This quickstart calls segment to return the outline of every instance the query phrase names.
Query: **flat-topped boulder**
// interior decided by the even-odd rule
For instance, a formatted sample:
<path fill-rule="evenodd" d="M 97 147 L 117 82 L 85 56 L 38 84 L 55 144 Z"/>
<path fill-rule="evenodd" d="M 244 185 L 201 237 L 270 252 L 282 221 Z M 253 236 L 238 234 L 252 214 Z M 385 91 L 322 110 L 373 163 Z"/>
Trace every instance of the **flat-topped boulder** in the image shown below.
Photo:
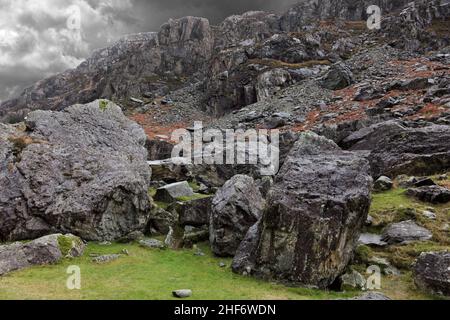
<path fill-rule="evenodd" d="M 382 237 L 382 241 L 386 242 L 389 244 L 404 244 L 416 241 L 429 241 L 432 237 L 432 233 L 428 230 L 418 225 L 410 220 L 392 224 L 384 229 Z"/>
<path fill-rule="evenodd" d="M 179 182 L 167 185 L 158 189 L 155 196 L 153 200 L 167 203 L 171 203 L 176 201 L 178 199 L 186 197 L 190 197 L 194 196 L 193 190 L 187 181 L 182 181 L 184 182 Z"/>

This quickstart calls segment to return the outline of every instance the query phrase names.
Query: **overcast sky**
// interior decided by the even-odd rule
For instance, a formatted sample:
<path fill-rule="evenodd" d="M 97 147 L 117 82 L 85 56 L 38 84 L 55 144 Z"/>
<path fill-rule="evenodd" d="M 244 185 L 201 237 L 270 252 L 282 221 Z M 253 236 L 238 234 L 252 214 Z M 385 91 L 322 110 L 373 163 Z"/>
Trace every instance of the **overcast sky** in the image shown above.
<path fill-rule="evenodd" d="M 189 15 L 207 17 L 213 24 L 217 24 L 229 15 L 242 13 L 251 10 L 261 10 L 281 12 L 300 0 L 131 0 L 0 0 L 0 100 L 5 100 L 16 96 L 26 87 L 43 78 L 76 66 L 87 57 L 95 49 L 105 46 L 126 34 L 148 31 L 157 31 L 160 25 L 169 19 Z"/>

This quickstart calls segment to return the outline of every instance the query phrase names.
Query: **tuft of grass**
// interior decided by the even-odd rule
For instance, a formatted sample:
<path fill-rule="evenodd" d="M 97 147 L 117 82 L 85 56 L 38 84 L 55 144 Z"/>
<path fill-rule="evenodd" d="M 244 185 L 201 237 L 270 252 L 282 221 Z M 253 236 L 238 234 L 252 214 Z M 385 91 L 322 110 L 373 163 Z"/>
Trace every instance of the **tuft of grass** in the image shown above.
<path fill-rule="evenodd" d="M 353 296 L 358 293 L 339 293 L 303 288 L 293 288 L 271 282 L 267 282 L 250 277 L 246 277 L 234 274 L 229 268 L 220 268 L 218 263 L 223 262 L 230 266 L 232 260 L 213 257 L 206 243 L 199 246 L 206 255 L 202 257 L 195 256 L 193 250 L 151 250 L 140 248 L 138 244 L 102 246 L 90 242 L 83 257 L 63 261 L 59 264 L 47 266 L 39 266 L 12 273 L 0 279 L 0 299 L 29 299 L 104 300 L 165 300 L 174 299 L 171 294 L 173 290 L 185 288 L 192 289 L 194 293 L 190 300 L 248 300 L 252 299 L 263 300 L 281 299 L 286 300 L 329 299 L 345 298 Z M 67 275 L 66 270 L 71 265 L 78 265 L 81 270 L 81 290 L 70 290 L 66 288 Z M 99 265 L 91 262 L 90 254 L 114 254 L 122 251 L 126 248 L 130 254 L 112 262 Z"/>
<path fill-rule="evenodd" d="M 99 102 L 99 106 L 100 110 L 104 112 L 107 109 L 108 105 L 108 101 L 104 100 L 100 100 Z"/>

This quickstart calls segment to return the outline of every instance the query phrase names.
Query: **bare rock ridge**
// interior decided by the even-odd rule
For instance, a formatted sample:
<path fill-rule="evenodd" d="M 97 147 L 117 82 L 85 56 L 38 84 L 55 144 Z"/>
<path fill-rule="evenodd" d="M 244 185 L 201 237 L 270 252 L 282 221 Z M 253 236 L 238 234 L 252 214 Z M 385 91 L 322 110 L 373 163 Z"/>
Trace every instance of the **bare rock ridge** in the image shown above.
<path fill-rule="evenodd" d="M 203 108 L 217 114 L 224 114 L 227 110 L 244 106 L 257 101 L 256 85 L 249 80 L 255 76 L 255 71 L 233 76 L 223 74 L 224 70 L 232 70 L 248 61 L 249 57 L 272 58 L 277 55 L 257 53 L 257 44 L 276 35 L 285 35 L 291 32 L 307 30 L 307 26 L 328 19 L 364 20 L 366 16 L 365 10 L 369 4 L 377 4 L 388 14 L 404 7 L 408 1 L 350 1 L 336 0 L 320 1 L 304 0 L 281 16 L 263 12 L 249 12 L 239 16 L 231 16 L 217 26 L 211 26 L 206 18 L 188 17 L 169 21 L 162 26 L 159 32 L 138 34 L 126 37 L 110 47 L 96 51 L 93 55 L 78 67 L 38 82 L 26 90 L 17 98 L 4 102 L 0 106 L 0 119 L 10 122 L 21 120 L 30 111 L 39 109 L 46 110 L 60 110 L 77 103 L 87 103 L 100 98 L 105 98 L 118 102 L 126 101 L 130 96 L 162 96 L 175 89 L 186 87 L 193 83 L 203 83 L 202 92 L 206 91 Z M 419 29 L 430 23 L 433 18 L 448 15 L 448 2 L 435 0 L 426 2 L 418 1 L 417 8 L 402 16 L 408 24 L 409 35 L 417 35 Z M 327 57 L 321 51 L 319 39 L 299 39 L 308 48 L 314 48 L 314 44 L 319 45 L 316 49 L 288 62 L 294 63 Z M 386 32 L 395 33 L 399 31 L 390 26 Z M 231 98 L 225 98 L 231 92 Z"/>

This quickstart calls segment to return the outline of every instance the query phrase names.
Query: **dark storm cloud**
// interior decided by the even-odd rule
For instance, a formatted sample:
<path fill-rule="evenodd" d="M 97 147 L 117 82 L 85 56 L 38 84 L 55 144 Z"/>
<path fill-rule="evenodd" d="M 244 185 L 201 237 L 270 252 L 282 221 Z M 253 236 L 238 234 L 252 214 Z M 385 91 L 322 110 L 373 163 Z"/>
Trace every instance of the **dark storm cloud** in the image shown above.
<path fill-rule="evenodd" d="M 208 0 L 193 0 L 189 1 L 177 0 L 153 0 L 149 1 L 143 0 L 133 0 L 136 15 L 139 16 L 141 25 L 140 26 L 141 30 L 157 30 L 159 26 L 170 18 L 175 18 L 188 15 L 205 17 L 209 19 L 212 24 L 218 24 L 227 17 L 234 14 L 241 14 L 247 11 L 257 10 L 281 12 L 285 10 L 301 0 L 230 0 L 226 1 Z"/>
<path fill-rule="evenodd" d="M 137 32 L 158 31 L 159 27 L 170 18 L 176 18 L 188 15 L 206 17 L 213 24 L 218 24 L 228 16 L 252 10 L 259 10 L 281 12 L 300 0 L 231 0 L 225 1 L 209 0 L 67 0 L 0 0 L 0 101 L 16 96 L 26 87 L 43 78 L 76 66 L 96 49 L 107 45 L 124 35 Z M 72 5 L 79 9 L 81 28 L 78 33 L 68 28 L 68 20 L 72 15 Z"/>

